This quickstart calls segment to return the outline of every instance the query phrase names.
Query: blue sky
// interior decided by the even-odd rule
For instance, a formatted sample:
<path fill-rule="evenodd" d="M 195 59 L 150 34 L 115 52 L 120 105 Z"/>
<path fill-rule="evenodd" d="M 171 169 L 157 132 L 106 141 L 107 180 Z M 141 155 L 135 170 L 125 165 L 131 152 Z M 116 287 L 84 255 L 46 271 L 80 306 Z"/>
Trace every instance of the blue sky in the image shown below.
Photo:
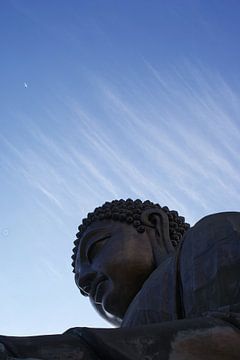
<path fill-rule="evenodd" d="M 1 193 L 0 212 L 1 314 L 0 333 L 16 335 L 59 333 L 72 326 L 109 326 L 92 310 L 88 301 L 80 295 L 74 283 L 70 265 L 71 250 L 77 227 L 84 215 L 107 200 L 132 197 L 151 200 L 179 211 L 192 224 L 207 214 L 227 210 L 239 210 L 240 96 L 240 51 L 239 47 L 240 29 L 240 2 L 236 0 L 206 1 L 188 0 L 76 1 L 59 1 L 2 0 L 0 16 L 0 62 L 1 76 L 0 99 L 0 173 Z"/>

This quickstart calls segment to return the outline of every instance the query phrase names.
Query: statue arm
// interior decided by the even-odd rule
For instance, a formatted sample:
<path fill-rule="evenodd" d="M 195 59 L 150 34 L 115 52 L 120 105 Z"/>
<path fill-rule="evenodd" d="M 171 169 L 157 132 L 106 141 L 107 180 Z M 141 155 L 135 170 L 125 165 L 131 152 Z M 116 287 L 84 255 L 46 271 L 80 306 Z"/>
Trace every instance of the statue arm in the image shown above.
<path fill-rule="evenodd" d="M 97 353 L 103 355 L 103 359 L 114 360 L 132 360 L 153 359 L 165 360 L 176 359 L 187 359 L 202 360 L 203 358 L 236 360 L 239 359 L 240 349 L 240 320 L 237 314 L 237 318 L 232 317 L 231 321 L 221 316 L 215 317 L 205 317 L 179 320 L 130 328 L 106 329 L 100 329 L 80 328 L 81 337 L 85 339 Z M 77 336 L 78 328 L 68 330 Z M 219 354 L 218 358 L 215 354 Z"/>
<path fill-rule="evenodd" d="M 38 336 L 22 337 L 0 336 L 0 360 L 4 359 L 8 360 L 22 358 L 22 359 L 37 360 L 71 360 L 99 360 L 98 357 L 84 339 L 80 337 L 77 338 L 71 335 L 60 334 L 58 335 L 50 335 Z"/>
<path fill-rule="evenodd" d="M 130 328 L 104 329 L 82 328 L 76 328 L 70 329 L 62 335 L 52 335 L 28 337 L 10 337 L 0 336 L 0 343 L 4 345 L 7 350 L 8 357 L 0 357 L 0 360 L 14 360 L 10 357 L 28 360 L 95 360 L 129 360 L 156 359 L 162 360 L 195 358 L 193 360 L 201 360 L 204 358 L 216 359 L 216 354 L 219 354 L 218 359 L 223 359 L 234 360 L 239 359 L 240 347 L 240 322 L 238 317 L 230 320 L 219 317 L 206 317 L 179 320 Z"/>

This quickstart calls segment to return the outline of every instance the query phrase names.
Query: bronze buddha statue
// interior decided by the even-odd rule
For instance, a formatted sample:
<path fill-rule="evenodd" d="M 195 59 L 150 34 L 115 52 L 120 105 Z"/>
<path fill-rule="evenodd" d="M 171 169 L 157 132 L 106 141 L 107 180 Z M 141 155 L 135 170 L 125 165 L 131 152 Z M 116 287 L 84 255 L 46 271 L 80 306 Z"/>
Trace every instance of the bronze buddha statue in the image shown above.
<path fill-rule="evenodd" d="M 206 216 L 191 228 L 177 212 L 150 202 L 129 199 L 109 202 L 96 209 L 83 220 L 74 243 L 73 265 L 76 283 L 82 294 L 89 297 L 92 304 L 100 315 L 119 328 L 115 329 L 99 329 L 73 328 L 60 335 L 21 338 L 0 336 L 0 341 L 4 346 L 3 357 L 47 359 L 117 359 L 182 360 L 219 359 L 234 360 L 239 358 L 240 346 L 240 212 L 227 212 Z"/>

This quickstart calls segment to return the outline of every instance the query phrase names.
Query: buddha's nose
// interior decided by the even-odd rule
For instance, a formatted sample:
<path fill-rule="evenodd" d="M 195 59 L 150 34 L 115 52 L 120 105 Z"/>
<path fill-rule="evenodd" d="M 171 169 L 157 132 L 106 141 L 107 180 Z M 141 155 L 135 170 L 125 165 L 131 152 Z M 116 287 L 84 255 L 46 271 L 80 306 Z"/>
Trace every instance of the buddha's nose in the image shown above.
<path fill-rule="evenodd" d="M 95 272 L 86 272 L 84 273 L 75 275 L 75 281 L 77 285 L 80 290 L 81 294 L 85 296 L 89 296 L 93 282 L 96 277 L 97 273 Z"/>

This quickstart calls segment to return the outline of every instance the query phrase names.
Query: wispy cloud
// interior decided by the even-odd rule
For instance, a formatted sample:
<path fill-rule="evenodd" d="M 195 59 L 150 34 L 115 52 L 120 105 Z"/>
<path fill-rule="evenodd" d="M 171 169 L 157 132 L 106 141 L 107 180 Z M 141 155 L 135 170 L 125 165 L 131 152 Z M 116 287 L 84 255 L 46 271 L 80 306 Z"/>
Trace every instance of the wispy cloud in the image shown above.
<path fill-rule="evenodd" d="M 69 114 L 67 132 L 60 128 L 49 134 L 41 127 L 28 120 L 26 129 L 35 147 L 21 149 L 9 140 L 4 138 L 5 144 L 16 159 L 14 163 L 18 172 L 50 202 L 62 213 L 72 214 L 78 209 L 82 214 L 101 202 L 114 198 L 131 197 L 149 198 L 178 209 L 193 221 L 200 214 L 226 208 L 237 208 L 240 199 L 239 190 L 239 166 L 238 162 L 240 131 L 237 121 L 237 114 L 239 110 L 239 97 L 218 74 L 210 72 L 202 67 L 185 64 L 182 69 L 174 68 L 167 75 L 145 61 L 146 73 L 143 82 L 139 81 L 138 86 L 130 78 L 126 90 L 104 80 L 96 78 L 95 89 L 102 112 L 98 113 L 83 106 L 79 100 L 66 97 L 63 105 Z M 61 116 L 57 111 L 54 117 L 58 117 L 61 124 Z"/>
<path fill-rule="evenodd" d="M 39 268 L 42 271 L 49 276 L 49 275 L 53 277 L 57 280 L 62 280 L 62 276 L 63 277 L 61 273 L 50 261 L 43 257 L 42 257 L 40 258 L 39 259 L 40 264 Z"/>

